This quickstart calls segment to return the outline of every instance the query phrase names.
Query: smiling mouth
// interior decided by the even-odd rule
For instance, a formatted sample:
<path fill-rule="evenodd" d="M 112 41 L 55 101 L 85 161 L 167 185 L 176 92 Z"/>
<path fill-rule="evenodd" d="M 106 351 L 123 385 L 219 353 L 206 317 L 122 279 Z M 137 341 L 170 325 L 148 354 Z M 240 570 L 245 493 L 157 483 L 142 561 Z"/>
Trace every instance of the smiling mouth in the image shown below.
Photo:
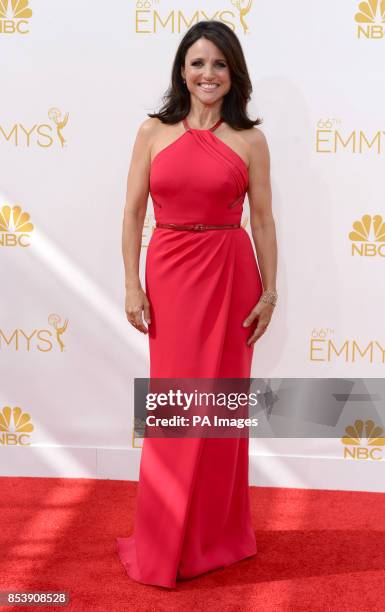
<path fill-rule="evenodd" d="M 219 86 L 220 85 L 216 84 L 198 83 L 198 86 L 203 89 L 207 91 L 211 91 L 219 87 Z"/>

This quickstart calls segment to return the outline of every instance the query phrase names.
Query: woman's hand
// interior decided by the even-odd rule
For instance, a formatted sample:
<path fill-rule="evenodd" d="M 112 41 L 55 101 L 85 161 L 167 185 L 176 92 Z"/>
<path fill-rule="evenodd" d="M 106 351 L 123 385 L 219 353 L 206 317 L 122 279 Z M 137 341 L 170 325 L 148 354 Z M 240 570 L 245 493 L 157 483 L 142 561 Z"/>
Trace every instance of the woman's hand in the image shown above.
<path fill-rule="evenodd" d="M 258 319 L 257 326 L 254 331 L 252 335 L 248 338 L 247 343 L 248 347 L 252 345 L 263 335 L 267 328 L 271 319 L 274 309 L 274 305 L 260 301 L 259 301 L 253 309 L 245 320 L 242 326 L 248 327 L 257 317 Z"/>
<path fill-rule="evenodd" d="M 144 319 L 148 325 L 151 323 L 150 312 L 150 304 L 146 295 L 141 286 L 136 287 L 127 287 L 126 289 L 125 310 L 128 321 L 137 329 L 143 333 L 148 333 L 148 329 L 144 324 L 142 316 L 142 312 L 143 310 Z"/>

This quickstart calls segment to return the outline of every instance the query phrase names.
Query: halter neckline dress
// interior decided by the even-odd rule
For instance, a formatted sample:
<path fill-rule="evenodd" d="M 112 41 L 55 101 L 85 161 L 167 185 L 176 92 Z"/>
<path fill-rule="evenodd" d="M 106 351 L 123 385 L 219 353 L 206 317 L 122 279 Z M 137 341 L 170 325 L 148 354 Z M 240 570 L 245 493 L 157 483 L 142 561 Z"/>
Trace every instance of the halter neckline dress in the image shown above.
<path fill-rule="evenodd" d="M 133 530 L 130 536 L 117 538 L 117 551 L 127 574 L 136 581 L 175 589 L 178 580 L 198 576 L 208 571 L 223 567 L 255 554 L 257 549 L 251 519 L 248 474 L 248 438 L 145 438 L 143 442 Z M 149 329 L 150 378 L 250 378 L 253 348 L 245 343 L 255 327 L 243 328 L 243 321 L 258 301 L 262 292 L 261 278 L 249 235 L 241 225 L 238 229 L 218 229 L 199 232 L 157 228 L 153 232 L 147 249 L 145 279 L 146 293 L 151 307 L 151 322 Z M 208 130 L 192 129 L 184 119 L 185 132 L 154 156 L 150 171 L 150 190 L 156 221 L 167 223 L 217 225 L 240 224 L 248 182 L 248 169 L 243 159 L 214 133 L 222 118 Z"/>

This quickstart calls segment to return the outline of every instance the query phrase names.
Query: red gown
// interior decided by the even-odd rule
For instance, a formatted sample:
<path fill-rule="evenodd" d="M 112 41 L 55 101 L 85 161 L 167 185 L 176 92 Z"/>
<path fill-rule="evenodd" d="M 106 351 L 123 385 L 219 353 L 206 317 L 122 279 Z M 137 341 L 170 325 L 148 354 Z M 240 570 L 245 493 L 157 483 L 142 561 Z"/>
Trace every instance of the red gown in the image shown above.
<path fill-rule="evenodd" d="M 166 587 L 176 587 L 176 580 L 193 577 L 214 569 L 226 566 L 256 553 L 256 543 L 251 521 L 248 476 L 248 438 L 145 438 L 142 450 L 134 530 L 129 538 L 117 538 L 118 555 L 129 576 L 138 582 Z M 194 231 L 155 228 L 147 252 L 145 277 L 146 293 L 151 305 L 151 323 L 149 327 L 150 377 L 169 378 L 249 378 L 254 347 L 245 343 L 256 324 L 243 328 L 242 323 L 259 299 L 262 291 L 261 280 L 249 234 L 241 228 Z M 222 120 L 207 130 L 192 129 L 184 119 L 185 132 L 157 154 L 151 163 L 150 186 L 156 221 L 161 223 L 218 225 L 240 223 L 248 181 L 248 169 L 241 157 L 213 132 Z"/>

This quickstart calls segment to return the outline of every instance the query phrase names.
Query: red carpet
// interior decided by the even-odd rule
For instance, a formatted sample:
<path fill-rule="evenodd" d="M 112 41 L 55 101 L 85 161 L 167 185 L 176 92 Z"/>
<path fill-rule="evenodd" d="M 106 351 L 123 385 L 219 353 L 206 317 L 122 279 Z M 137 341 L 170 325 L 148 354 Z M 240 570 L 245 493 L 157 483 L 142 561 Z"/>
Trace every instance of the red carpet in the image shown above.
<path fill-rule="evenodd" d="M 44 607 L 46 611 L 75 610 L 113 612 L 204 611 L 237 612 L 260 611 L 362 611 L 379 612 L 384 610 L 383 589 L 385 582 L 385 495 L 380 493 L 344 492 L 294 489 L 252 488 L 253 523 L 259 549 L 257 556 L 234 565 L 179 584 L 176 590 L 140 585 L 128 578 L 115 552 L 115 537 L 131 534 L 136 483 L 87 479 L 6 478 L 0 478 L 1 506 L 1 552 L 0 591 L 17 589 L 26 591 L 65 590 L 70 592 L 71 602 L 67 607 Z M 1 607 L 1 610 L 35 610 L 41 607 Z"/>

